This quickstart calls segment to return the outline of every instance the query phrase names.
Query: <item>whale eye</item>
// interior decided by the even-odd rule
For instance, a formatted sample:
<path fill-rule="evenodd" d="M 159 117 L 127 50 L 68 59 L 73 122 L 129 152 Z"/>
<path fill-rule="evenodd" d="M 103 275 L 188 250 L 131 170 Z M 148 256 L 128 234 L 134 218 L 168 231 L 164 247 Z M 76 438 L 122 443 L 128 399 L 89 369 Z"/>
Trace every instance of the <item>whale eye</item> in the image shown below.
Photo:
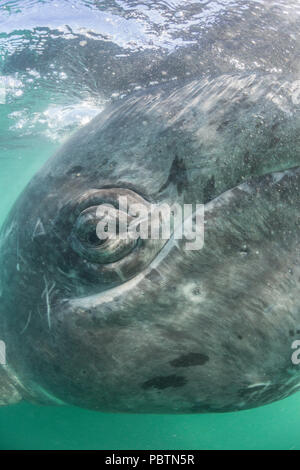
<path fill-rule="evenodd" d="M 63 226 L 66 231 L 69 226 L 69 236 L 65 243 L 70 243 L 71 249 L 78 255 L 77 259 L 71 256 L 66 259 L 72 259 L 72 276 L 76 272 L 89 277 L 93 274 L 93 278 L 105 284 L 109 284 L 129 279 L 147 267 L 155 257 L 166 241 L 159 239 L 152 240 L 141 236 L 138 228 L 137 221 L 140 217 L 132 208 L 143 208 L 143 215 L 147 218 L 152 205 L 138 194 L 131 190 L 120 188 L 110 188 L 108 189 L 92 189 L 69 202 L 62 212 Z"/>
<path fill-rule="evenodd" d="M 103 204 L 100 206 L 93 206 L 82 211 L 76 221 L 71 237 L 73 247 L 76 252 L 85 257 L 89 261 L 102 264 L 112 263 L 120 260 L 129 254 L 137 245 L 139 241 L 128 237 L 121 238 L 120 227 L 122 224 L 127 226 L 125 218 L 125 214 L 121 212 L 115 207 Z"/>

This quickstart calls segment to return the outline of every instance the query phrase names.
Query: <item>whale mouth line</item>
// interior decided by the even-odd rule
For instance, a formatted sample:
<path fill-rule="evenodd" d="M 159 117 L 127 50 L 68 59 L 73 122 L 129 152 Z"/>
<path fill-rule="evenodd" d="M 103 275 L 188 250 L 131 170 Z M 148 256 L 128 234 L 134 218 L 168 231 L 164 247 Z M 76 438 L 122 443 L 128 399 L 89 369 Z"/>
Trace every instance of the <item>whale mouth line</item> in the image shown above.
<path fill-rule="evenodd" d="M 175 236 L 180 227 L 190 218 L 194 218 L 196 212 L 195 210 L 188 218 L 184 219 L 182 223 L 177 226 L 170 237 L 158 252 L 154 258 L 145 269 L 130 279 L 119 285 L 93 295 L 70 299 L 63 299 L 63 301 L 68 303 L 71 307 L 90 308 L 94 308 L 100 305 L 108 303 L 118 298 L 135 287 L 144 280 L 147 275 L 154 269 L 159 271 L 159 265 L 168 255 L 172 248 L 176 247 L 181 250 Z M 250 183 L 261 178 L 265 178 L 272 177 L 274 184 L 278 183 L 285 176 L 297 173 L 300 173 L 300 166 L 294 166 L 286 169 L 273 172 L 269 172 L 259 176 L 255 176 L 240 184 L 225 191 L 204 205 L 205 209 L 205 212 L 211 212 L 216 205 L 221 204 L 224 199 L 229 199 L 232 194 L 233 190 L 239 189 L 248 194 L 253 192 L 253 188 L 250 187 Z"/>

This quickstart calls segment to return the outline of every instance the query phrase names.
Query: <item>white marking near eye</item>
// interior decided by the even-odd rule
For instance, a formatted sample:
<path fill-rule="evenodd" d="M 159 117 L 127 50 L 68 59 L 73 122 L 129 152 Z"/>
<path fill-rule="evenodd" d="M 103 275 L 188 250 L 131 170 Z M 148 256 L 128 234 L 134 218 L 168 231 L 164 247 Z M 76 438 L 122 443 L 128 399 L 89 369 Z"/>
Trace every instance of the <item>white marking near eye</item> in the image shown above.
<path fill-rule="evenodd" d="M 42 222 L 40 218 L 39 218 L 36 223 L 32 236 L 32 240 L 33 239 L 36 237 L 41 236 L 46 234 L 43 223 Z"/>

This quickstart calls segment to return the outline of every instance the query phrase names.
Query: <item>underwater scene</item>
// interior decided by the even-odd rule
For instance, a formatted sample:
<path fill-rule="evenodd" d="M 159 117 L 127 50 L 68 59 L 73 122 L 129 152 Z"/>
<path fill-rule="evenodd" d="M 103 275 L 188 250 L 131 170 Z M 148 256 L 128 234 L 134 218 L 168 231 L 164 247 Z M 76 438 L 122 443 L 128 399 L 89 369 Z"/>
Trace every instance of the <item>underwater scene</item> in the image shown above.
<path fill-rule="evenodd" d="M 300 273 L 300 0 L 0 0 L 0 450 L 300 450 Z"/>

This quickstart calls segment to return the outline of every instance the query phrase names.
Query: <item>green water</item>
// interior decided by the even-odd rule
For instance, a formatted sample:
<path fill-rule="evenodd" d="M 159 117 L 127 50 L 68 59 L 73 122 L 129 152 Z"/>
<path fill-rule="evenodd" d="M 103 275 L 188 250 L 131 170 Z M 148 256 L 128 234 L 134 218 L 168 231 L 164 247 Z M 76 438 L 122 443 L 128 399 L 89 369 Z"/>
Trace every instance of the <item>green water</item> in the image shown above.
<path fill-rule="evenodd" d="M 127 415 L 98 413 L 71 407 L 42 407 L 25 404 L 21 404 L 0 410 L 0 449 L 75 449 L 137 450 L 142 449 L 158 450 L 188 449 L 284 449 L 300 450 L 300 397 L 296 395 L 280 402 L 257 409 L 236 413 L 204 415 Z"/>
<path fill-rule="evenodd" d="M 48 1 L 28 0 L 22 2 L 0 0 L 0 77 L 11 77 L 14 81 L 8 92 L 6 104 L 0 104 L 0 224 L 18 195 L 33 175 L 70 134 L 100 111 L 104 103 L 116 93 L 130 92 L 140 84 L 166 80 L 166 69 L 169 80 L 198 76 L 206 67 L 212 56 L 201 53 L 208 43 L 198 43 L 200 53 L 195 55 L 195 31 L 202 31 L 231 4 L 235 16 L 239 2 L 227 0 L 213 2 L 214 6 L 204 17 L 194 2 L 148 2 L 151 8 L 136 2 L 135 9 L 126 2 L 107 2 L 107 10 L 113 15 L 108 19 L 104 4 L 96 11 L 93 1 L 61 1 L 57 9 L 50 9 Z M 255 410 L 224 414 L 188 415 L 159 415 L 105 414 L 72 407 L 46 407 L 23 403 L 0 409 L 0 449 L 168 449 L 300 449 L 300 393 L 281 401 Z M 268 56 L 268 48 L 262 49 L 266 56 L 260 63 L 260 54 L 253 53 L 252 65 L 270 64 L 270 69 L 281 66 L 279 36 L 275 35 L 271 46 L 279 49 Z M 229 63 L 241 67 L 244 51 L 239 43 L 234 52 L 234 61 L 226 61 L 225 52 L 220 56 L 229 71 Z M 258 38 L 262 27 L 272 21 L 256 10 Z M 284 49 L 285 64 L 293 63 L 293 48 L 287 40 Z M 194 43 L 192 56 L 187 54 L 175 56 L 176 47 L 188 45 Z M 293 22 L 288 30 L 295 35 L 299 32 L 294 11 Z M 241 23 L 243 37 L 249 36 L 246 20 Z M 241 16 L 247 13 L 247 8 L 242 8 Z M 170 10 L 176 19 L 173 26 Z M 250 0 L 243 4 L 260 3 Z M 147 73 L 149 63 L 154 66 Z"/>

